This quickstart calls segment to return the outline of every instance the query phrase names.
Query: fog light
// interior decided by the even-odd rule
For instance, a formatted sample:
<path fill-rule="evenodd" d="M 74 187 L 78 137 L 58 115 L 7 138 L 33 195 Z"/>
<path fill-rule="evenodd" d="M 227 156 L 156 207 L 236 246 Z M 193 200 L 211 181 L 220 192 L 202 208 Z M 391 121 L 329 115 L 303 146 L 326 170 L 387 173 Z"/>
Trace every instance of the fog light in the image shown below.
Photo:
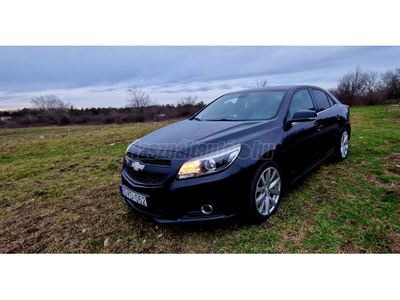
<path fill-rule="evenodd" d="M 202 205 L 201 207 L 201 211 L 202 213 L 207 215 L 212 213 L 213 211 L 213 207 L 210 205 Z"/>

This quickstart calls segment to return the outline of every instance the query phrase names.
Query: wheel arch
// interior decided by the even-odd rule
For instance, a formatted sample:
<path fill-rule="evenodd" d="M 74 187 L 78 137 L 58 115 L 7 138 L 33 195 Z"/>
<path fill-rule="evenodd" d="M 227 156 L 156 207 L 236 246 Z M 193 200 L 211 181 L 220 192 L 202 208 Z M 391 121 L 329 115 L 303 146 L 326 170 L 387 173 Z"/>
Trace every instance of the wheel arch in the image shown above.
<path fill-rule="evenodd" d="M 287 166 L 286 166 L 284 158 L 279 146 L 275 148 L 270 150 L 269 150 L 259 157 L 257 161 L 249 168 L 252 173 L 256 172 L 260 165 L 266 161 L 273 161 L 278 164 L 281 169 L 282 173 L 283 181 L 286 185 L 287 179 Z"/>
<path fill-rule="evenodd" d="M 351 126 L 349 122 L 348 122 L 342 127 L 348 130 L 349 136 L 349 140 L 351 137 Z"/>

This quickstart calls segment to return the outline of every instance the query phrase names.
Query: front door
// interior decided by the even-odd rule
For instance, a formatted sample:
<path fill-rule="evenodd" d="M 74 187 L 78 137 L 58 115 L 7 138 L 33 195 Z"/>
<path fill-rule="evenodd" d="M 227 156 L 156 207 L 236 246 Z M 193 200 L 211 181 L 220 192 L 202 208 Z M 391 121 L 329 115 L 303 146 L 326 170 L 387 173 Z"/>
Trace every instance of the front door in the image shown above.
<path fill-rule="evenodd" d="M 295 178 L 297 177 L 306 171 L 318 160 L 320 155 L 319 150 L 320 126 L 321 128 L 320 120 L 317 119 L 312 121 L 292 123 L 290 125 L 286 125 L 285 129 L 287 136 L 282 145 L 283 154 L 291 176 Z M 293 95 L 287 114 L 286 122 L 292 118 L 295 112 L 302 110 L 315 110 L 315 106 L 307 88 L 298 91 Z"/>

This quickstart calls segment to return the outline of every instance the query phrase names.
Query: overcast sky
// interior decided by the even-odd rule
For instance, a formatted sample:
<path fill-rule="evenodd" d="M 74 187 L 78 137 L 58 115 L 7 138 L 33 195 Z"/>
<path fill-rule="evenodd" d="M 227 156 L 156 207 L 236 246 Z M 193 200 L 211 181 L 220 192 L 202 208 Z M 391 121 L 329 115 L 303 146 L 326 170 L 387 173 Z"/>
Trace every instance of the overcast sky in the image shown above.
<path fill-rule="evenodd" d="M 335 46 L 289 46 L 283 47 L 269 46 L 91 46 L 0 46 L 0 109 L 31 107 L 30 100 L 38 95 L 54 94 L 76 107 L 121 107 L 127 104 L 127 87 L 135 85 L 143 88 L 157 104 L 176 104 L 178 100 L 188 95 L 197 95 L 199 101 L 209 102 L 223 93 L 249 87 L 257 80 L 267 80 L 269 85 L 312 84 L 327 88 L 334 87 L 341 76 L 360 65 L 363 69 L 383 72 L 389 69 L 400 67 L 400 47 L 371 46 L 345 47 Z"/>

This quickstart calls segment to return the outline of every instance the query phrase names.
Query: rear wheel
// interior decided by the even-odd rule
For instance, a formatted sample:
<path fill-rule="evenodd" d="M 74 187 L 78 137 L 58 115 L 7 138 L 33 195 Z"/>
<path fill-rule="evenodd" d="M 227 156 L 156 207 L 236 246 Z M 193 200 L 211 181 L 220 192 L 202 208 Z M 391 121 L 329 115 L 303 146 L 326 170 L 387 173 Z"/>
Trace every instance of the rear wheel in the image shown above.
<path fill-rule="evenodd" d="M 250 188 L 248 196 L 248 210 L 252 221 L 258 222 L 262 222 L 269 218 L 277 209 L 281 196 L 283 188 L 283 179 L 281 170 L 278 164 L 273 161 L 267 161 L 260 165 L 256 172 L 250 185 Z"/>
<path fill-rule="evenodd" d="M 349 148 L 349 141 L 350 137 L 349 132 L 347 128 L 344 128 L 341 133 L 340 138 L 336 147 L 336 157 L 339 161 L 343 160 L 347 157 Z"/>

